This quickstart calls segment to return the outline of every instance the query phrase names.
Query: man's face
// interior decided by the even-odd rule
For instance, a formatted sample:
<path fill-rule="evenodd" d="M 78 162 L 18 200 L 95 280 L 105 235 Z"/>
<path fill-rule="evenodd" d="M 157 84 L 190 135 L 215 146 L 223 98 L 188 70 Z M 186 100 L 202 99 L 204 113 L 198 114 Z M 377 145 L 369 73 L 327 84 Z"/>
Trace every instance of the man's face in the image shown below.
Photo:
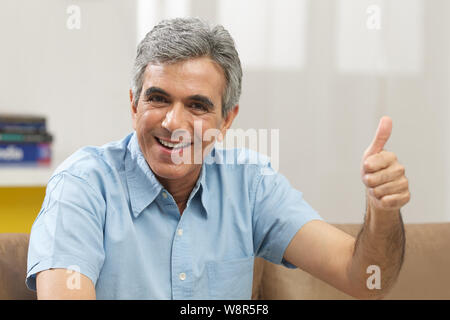
<path fill-rule="evenodd" d="M 218 129 L 224 135 L 231 124 L 238 111 L 237 105 L 224 119 L 222 115 L 222 96 L 225 86 L 225 77 L 220 67 L 207 57 L 202 57 L 179 62 L 174 64 L 148 65 L 145 71 L 141 95 L 136 107 L 132 104 L 132 114 L 133 126 L 136 131 L 139 144 L 145 158 L 151 169 L 158 177 L 166 179 L 176 179 L 192 177 L 196 177 L 200 171 L 201 163 L 194 161 L 194 145 L 202 149 L 197 151 L 197 159 L 199 154 L 204 155 L 209 151 L 216 139 L 203 141 L 203 133 L 209 129 Z M 173 146 L 181 141 L 181 137 L 174 137 L 173 133 L 182 131 L 190 136 L 190 145 L 185 146 L 181 144 Z M 188 160 L 177 164 L 173 162 L 174 156 Z M 201 130 L 194 130 L 194 123 Z M 133 98 L 130 91 L 130 100 Z"/>

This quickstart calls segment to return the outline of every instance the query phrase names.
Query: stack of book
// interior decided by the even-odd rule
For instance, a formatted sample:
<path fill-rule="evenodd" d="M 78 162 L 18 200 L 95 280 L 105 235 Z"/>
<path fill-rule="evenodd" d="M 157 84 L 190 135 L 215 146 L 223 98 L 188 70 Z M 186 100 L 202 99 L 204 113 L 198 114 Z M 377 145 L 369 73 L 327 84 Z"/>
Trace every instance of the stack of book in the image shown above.
<path fill-rule="evenodd" d="M 51 148 L 52 136 L 46 131 L 46 118 L 37 116 L 18 115 L 0 114 L 0 164 L 7 164 L 42 165 L 46 166 L 50 164 L 51 160 Z"/>

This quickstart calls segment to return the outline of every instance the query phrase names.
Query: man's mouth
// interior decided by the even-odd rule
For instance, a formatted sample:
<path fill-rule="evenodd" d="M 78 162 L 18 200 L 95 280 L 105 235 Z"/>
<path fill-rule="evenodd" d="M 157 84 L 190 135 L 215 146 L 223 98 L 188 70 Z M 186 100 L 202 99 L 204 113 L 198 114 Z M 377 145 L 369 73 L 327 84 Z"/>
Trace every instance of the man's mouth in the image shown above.
<path fill-rule="evenodd" d="M 163 140 L 157 137 L 155 137 L 156 141 L 161 145 L 166 148 L 172 150 L 182 149 L 186 147 L 191 145 L 191 143 L 189 142 L 172 142 L 165 140 Z"/>

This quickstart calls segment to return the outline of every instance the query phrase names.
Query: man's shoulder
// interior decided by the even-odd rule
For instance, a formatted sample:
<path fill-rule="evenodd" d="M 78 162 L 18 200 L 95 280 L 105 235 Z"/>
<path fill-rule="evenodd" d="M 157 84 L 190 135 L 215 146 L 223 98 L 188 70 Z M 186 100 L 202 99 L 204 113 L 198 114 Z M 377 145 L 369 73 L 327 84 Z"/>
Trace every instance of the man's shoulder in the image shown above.
<path fill-rule="evenodd" d="M 114 172 L 119 172 L 124 170 L 124 165 L 128 144 L 132 134 L 131 134 L 120 140 L 115 141 L 99 146 L 86 146 L 79 149 L 61 163 L 57 168 L 53 174 L 53 176 L 66 173 L 85 179 L 89 179 L 94 177 L 107 176 Z"/>

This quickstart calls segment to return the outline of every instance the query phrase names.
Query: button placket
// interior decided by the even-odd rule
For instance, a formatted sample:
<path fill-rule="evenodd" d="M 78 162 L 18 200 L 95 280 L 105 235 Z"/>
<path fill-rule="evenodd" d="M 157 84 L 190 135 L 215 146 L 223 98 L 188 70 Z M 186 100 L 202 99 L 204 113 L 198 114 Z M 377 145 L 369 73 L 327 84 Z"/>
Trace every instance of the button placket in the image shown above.
<path fill-rule="evenodd" d="M 189 214 L 185 212 L 181 217 L 175 232 L 175 236 L 173 241 L 172 250 L 171 268 L 172 270 L 172 293 L 173 299 L 185 299 L 192 296 L 192 281 L 194 281 L 192 277 L 192 265 L 191 250 L 189 246 L 189 240 L 185 236 L 187 229 L 186 219 Z"/>

